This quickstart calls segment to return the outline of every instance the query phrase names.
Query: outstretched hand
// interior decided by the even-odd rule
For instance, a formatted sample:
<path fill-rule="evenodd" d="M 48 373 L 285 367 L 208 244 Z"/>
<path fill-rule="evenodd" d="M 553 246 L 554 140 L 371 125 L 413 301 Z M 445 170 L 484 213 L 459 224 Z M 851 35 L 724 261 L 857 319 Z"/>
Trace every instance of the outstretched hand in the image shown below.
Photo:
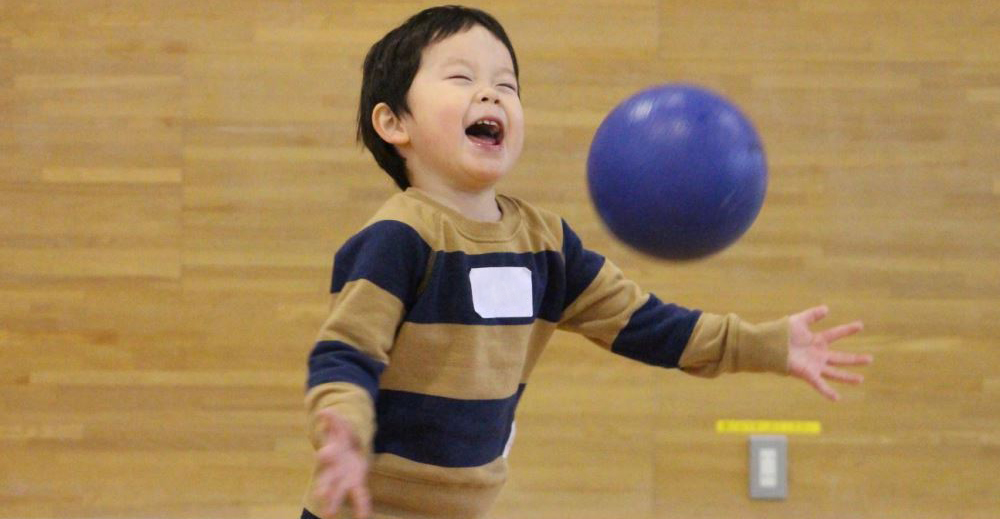
<path fill-rule="evenodd" d="M 350 424 L 329 408 L 318 411 L 319 419 L 324 421 L 325 431 L 322 447 L 316 452 L 320 468 L 317 475 L 314 489 L 317 498 L 323 505 L 323 514 L 332 516 L 339 511 L 344 501 L 349 500 L 354 510 L 355 519 L 366 519 L 371 513 L 371 499 L 366 484 L 368 463 Z"/>
<path fill-rule="evenodd" d="M 870 364 L 874 358 L 870 355 L 850 353 L 828 349 L 830 344 L 840 339 L 855 334 L 863 329 L 862 321 L 858 321 L 817 332 L 811 331 L 810 326 L 828 315 L 829 309 L 825 305 L 812 308 L 791 316 L 789 320 L 789 342 L 788 367 L 790 375 L 803 379 L 823 395 L 833 401 L 839 400 L 839 395 L 828 383 L 826 379 L 859 385 L 864 379 L 861 375 L 840 369 L 835 366 L 858 366 Z"/>

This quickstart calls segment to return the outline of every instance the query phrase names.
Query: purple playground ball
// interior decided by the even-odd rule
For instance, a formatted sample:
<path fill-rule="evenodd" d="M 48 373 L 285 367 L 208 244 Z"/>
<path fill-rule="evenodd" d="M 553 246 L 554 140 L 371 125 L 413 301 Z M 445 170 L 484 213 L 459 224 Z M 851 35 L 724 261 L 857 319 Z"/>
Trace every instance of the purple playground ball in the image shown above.
<path fill-rule="evenodd" d="M 639 251 L 667 260 L 687 260 L 705 257 L 726 248 L 746 232 L 762 208 L 767 185 L 767 169 L 763 148 L 757 133 L 747 118 L 731 103 L 719 95 L 697 86 L 668 84 L 644 90 L 628 98 L 611 111 L 598 128 L 590 148 L 587 165 L 589 192 L 599 214 L 613 234 Z"/>

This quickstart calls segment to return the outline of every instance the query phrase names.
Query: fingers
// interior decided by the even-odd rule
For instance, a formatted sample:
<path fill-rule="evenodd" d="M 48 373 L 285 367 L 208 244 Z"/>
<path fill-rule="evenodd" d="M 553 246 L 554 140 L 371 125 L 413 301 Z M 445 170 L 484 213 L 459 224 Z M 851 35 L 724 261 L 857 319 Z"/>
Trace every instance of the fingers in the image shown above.
<path fill-rule="evenodd" d="M 828 364 L 839 366 L 861 366 L 871 364 L 873 361 L 873 356 L 869 354 L 857 354 L 833 350 L 829 350 Z"/>
<path fill-rule="evenodd" d="M 343 501 L 343 496 L 344 492 L 340 488 L 343 483 L 342 466 L 335 466 L 325 470 L 315 483 L 315 496 L 323 508 L 324 515 L 335 515 L 340 508 Z"/>
<path fill-rule="evenodd" d="M 345 500 L 349 500 L 355 511 L 355 517 L 362 519 L 371 515 L 371 498 L 365 486 L 365 476 L 367 472 L 367 464 L 358 448 L 350 424 L 331 410 L 322 410 L 317 413 L 325 428 L 324 444 L 317 452 L 317 460 L 321 467 L 315 481 L 315 497 L 322 505 L 324 515 L 334 516 L 344 505 Z"/>
<path fill-rule="evenodd" d="M 840 398 L 838 393 L 819 375 L 812 375 L 807 380 L 814 388 L 824 396 L 834 402 L 838 402 Z"/>
<path fill-rule="evenodd" d="M 820 375 L 813 372 L 809 373 L 804 377 L 806 381 L 825 397 L 834 402 L 840 401 L 840 396 L 837 391 L 833 389 L 825 379 L 828 379 L 839 382 L 853 384 L 860 384 L 865 379 L 862 375 L 850 372 L 829 366 L 823 367 Z"/>
<path fill-rule="evenodd" d="M 349 491 L 351 502 L 355 511 L 355 519 L 367 519 L 371 514 L 371 498 L 369 493 L 367 487 L 362 484 L 354 487 Z"/>
<path fill-rule="evenodd" d="M 861 383 L 864 379 L 862 375 L 831 367 L 826 367 L 823 371 L 823 376 L 832 380 L 846 383 L 857 384 Z"/>
<path fill-rule="evenodd" d="M 365 466 L 354 462 L 348 461 L 337 463 L 324 469 L 316 481 L 315 496 L 324 508 L 324 513 L 328 515 L 335 515 L 348 498 L 355 510 L 355 515 L 363 518 L 370 514 L 370 498 L 364 482 Z"/>
<path fill-rule="evenodd" d="M 860 321 L 856 321 L 848 324 L 835 327 L 825 331 L 820 334 L 823 339 L 828 343 L 831 343 L 840 339 L 860 332 L 863 328 L 863 323 Z"/>
<path fill-rule="evenodd" d="M 798 316 L 802 317 L 805 320 L 806 324 L 812 324 L 826 317 L 829 313 L 829 308 L 825 305 L 821 305 L 816 307 L 811 308 L 799 313 Z"/>
<path fill-rule="evenodd" d="M 335 514 L 337 510 L 339 510 L 348 492 L 350 486 L 345 474 L 341 474 L 339 478 L 335 478 L 332 487 L 327 494 L 327 501 L 328 513 L 331 515 Z"/>

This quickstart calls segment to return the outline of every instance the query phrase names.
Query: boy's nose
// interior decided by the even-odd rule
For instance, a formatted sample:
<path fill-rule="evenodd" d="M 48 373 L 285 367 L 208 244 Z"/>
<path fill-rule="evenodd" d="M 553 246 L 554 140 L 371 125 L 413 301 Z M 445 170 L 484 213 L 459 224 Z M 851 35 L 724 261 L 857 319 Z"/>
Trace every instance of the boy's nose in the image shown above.
<path fill-rule="evenodd" d="M 480 101 L 485 103 L 492 102 L 495 104 L 499 103 L 499 96 L 494 92 L 486 91 L 481 96 Z"/>

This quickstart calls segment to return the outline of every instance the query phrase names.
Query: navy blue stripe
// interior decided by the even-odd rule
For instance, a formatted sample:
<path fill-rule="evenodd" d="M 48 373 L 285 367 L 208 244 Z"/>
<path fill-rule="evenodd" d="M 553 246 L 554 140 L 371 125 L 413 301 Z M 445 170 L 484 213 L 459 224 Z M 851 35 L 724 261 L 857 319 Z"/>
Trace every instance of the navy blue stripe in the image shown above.
<path fill-rule="evenodd" d="M 563 310 L 572 304 L 586 289 L 597 276 L 604 264 L 605 257 L 583 248 L 581 240 L 570 228 L 563 219 L 563 253 L 566 265 L 566 291 Z"/>
<path fill-rule="evenodd" d="M 331 293 L 339 292 L 346 283 L 364 278 L 396 296 L 408 307 L 412 304 L 425 270 L 430 253 L 430 248 L 414 229 L 401 222 L 390 220 L 383 220 L 370 225 L 348 240 L 338 252 L 335 258 L 331 286 Z"/>
<path fill-rule="evenodd" d="M 307 387 L 311 388 L 323 383 L 336 382 L 349 382 L 363 387 L 375 401 L 378 393 L 378 380 L 386 365 L 372 358 L 353 347 L 340 341 L 320 341 L 315 346 L 309 357 L 309 370 Z"/>
<path fill-rule="evenodd" d="M 565 268 L 561 255 L 552 251 L 533 253 L 495 253 L 471 255 L 460 252 L 436 252 L 433 269 L 422 295 L 405 317 L 406 321 L 418 323 L 442 323 L 476 325 L 506 325 L 529 324 L 538 318 L 558 323 L 563 311 L 565 291 Z M 476 313 L 473 303 L 470 275 L 471 269 L 486 267 L 526 267 L 532 272 L 533 300 L 533 316 L 521 318 L 483 318 Z"/>
<path fill-rule="evenodd" d="M 444 467 L 471 467 L 484 465 L 501 456 L 511 431 L 515 410 L 524 388 L 522 383 L 516 393 L 507 398 L 494 400 L 461 400 L 393 390 L 382 390 L 376 404 L 378 428 L 374 441 L 375 453 L 391 453 L 413 461 Z"/>
<path fill-rule="evenodd" d="M 644 363 L 664 367 L 677 367 L 680 357 L 686 346 L 701 312 L 684 308 L 671 304 L 664 304 L 651 294 L 649 300 L 633 314 L 625 328 L 621 331 L 612 345 L 613 352 Z"/>

